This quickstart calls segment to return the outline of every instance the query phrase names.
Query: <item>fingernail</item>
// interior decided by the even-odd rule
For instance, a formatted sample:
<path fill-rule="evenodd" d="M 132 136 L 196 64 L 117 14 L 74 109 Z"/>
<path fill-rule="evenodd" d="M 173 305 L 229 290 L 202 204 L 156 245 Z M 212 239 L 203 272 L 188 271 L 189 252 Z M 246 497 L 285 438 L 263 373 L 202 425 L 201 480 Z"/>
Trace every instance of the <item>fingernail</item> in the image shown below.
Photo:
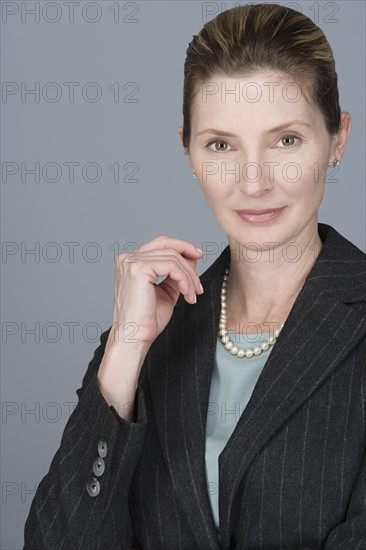
<path fill-rule="evenodd" d="M 203 294 L 204 292 L 204 290 L 201 283 L 200 284 L 200 289 Z"/>
<path fill-rule="evenodd" d="M 196 250 L 202 254 L 203 254 L 203 252 L 200 248 L 196 247 Z"/>

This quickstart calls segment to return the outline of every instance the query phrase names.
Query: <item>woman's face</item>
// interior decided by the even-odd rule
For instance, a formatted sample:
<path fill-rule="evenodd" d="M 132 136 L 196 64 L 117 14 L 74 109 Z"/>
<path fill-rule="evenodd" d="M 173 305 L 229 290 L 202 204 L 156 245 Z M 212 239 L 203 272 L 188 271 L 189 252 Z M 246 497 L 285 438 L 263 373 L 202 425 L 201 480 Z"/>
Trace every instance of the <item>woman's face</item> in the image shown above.
<path fill-rule="evenodd" d="M 334 140 L 327 132 L 320 112 L 308 103 L 298 87 L 289 77 L 268 71 L 262 71 L 248 77 L 235 78 L 218 75 L 200 88 L 196 96 L 192 119 L 189 162 L 216 217 L 231 242 L 238 241 L 243 244 L 253 242 L 260 244 L 269 243 L 303 242 L 303 237 L 312 236 L 317 229 L 318 209 L 323 197 L 327 164 L 340 157 L 334 149 Z M 277 213 L 239 215 L 238 210 L 261 210 L 283 209 Z M 178 132 L 182 141 L 182 126 Z"/>

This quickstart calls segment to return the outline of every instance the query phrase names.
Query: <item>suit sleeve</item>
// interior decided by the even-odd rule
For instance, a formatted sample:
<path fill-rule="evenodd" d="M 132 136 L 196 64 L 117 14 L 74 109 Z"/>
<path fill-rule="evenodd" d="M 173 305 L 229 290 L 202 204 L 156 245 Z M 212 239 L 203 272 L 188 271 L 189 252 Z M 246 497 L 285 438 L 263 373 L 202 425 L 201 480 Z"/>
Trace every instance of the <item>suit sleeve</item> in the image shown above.
<path fill-rule="evenodd" d="M 141 452 L 145 436 L 147 421 L 144 392 L 139 382 L 136 392 L 134 421 L 130 422 L 120 417 L 114 408 L 106 402 L 99 388 L 97 374 L 110 329 L 100 336 L 100 345 L 95 351 L 83 379 L 81 388 L 77 390 L 78 402 L 65 427 L 59 447 L 51 463 L 48 473 L 41 481 L 35 494 L 25 526 L 24 533 L 25 541 L 24 550 L 74 550 L 78 549 L 99 550 L 105 549 L 112 550 L 130 550 L 134 535 L 129 512 L 128 495 L 132 477 Z"/>
<path fill-rule="evenodd" d="M 346 515 L 345 521 L 336 526 L 329 534 L 325 542 L 324 550 L 337 550 L 339 549 L 356 550 L 366 549 L 366 449 L 365 449 L 361 463 L 351 495 Z"/>

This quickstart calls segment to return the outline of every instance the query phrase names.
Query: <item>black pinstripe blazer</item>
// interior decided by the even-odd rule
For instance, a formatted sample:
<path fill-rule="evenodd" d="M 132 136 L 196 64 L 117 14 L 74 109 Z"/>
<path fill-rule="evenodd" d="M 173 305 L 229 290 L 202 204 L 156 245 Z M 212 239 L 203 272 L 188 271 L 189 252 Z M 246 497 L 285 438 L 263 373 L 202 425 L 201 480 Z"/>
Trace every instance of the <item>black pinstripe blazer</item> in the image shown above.
<path fill-rule="evenodd" d="M 231 258 L 228 246 L 201 277 L 205 292 L 194 305 L 187 304 L 181 295 L 168 325 L 151 346 L 141 371 L 135 404 L 135 422 L 128 422 L 117 415 L 114 408 L 108 406 L 98 388 L 96 376 L 109 331 L 104 332 L 77 393 L 79 401 L 65 428 L 60 446 L 35 495 L 25 527 L 25 550 L 129 550 L 134 540 L 145 550 L 287 549 L 366 550 L 366 255 L 329 225 L 319 224 L 319 233 L 324 245 L 300 292 L 235 429 L 219 458 L 219 491 L 220 541 L 211 513 L 205 474 L 205 430 L 220 308 L 220 289 L 223 272 Z M 104 472 L 96 477 L 92 470 L 100 441 L 105 442 Z M 91 496 L 85 488 L 93 477 L 99 484 L 99 494 Z"/>

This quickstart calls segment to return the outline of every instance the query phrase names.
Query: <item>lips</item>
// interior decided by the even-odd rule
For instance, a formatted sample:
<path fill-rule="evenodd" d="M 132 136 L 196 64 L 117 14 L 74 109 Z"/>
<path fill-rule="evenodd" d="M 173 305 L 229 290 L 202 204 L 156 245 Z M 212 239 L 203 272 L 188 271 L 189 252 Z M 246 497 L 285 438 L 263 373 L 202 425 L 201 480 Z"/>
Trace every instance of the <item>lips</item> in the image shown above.
<path fill-rule="evenodd" d="M 251 215 L 251 214 L 255 215 L 259 215 L 268 213 L 275 212 L 282 210 L 285 207 L 280 207 L 282 208 L 271 208 L 263 210 L 238 210 L 236 211 L 240 214 L 247 215 L 247 214 Z"/>
<path fill-rule="evenodd" d="M 244 220 L 248 222 L 254 222 L 254 223 L 271 221 L 279 216 L 281 212 L 286 208 L 284 207 L 280 208 L 273 208 L 261 210 L 238 210 L 237 212 L 240 217 Z"/>

